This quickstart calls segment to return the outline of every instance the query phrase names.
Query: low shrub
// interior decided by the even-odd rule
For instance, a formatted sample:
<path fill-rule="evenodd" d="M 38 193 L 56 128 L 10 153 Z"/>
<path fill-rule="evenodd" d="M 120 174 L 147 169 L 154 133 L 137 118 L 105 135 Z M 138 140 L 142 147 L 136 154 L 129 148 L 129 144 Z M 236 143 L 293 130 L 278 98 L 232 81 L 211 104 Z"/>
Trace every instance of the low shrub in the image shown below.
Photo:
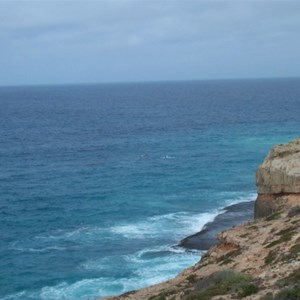
<path fill-rule="evenodd" d="M 283 261 L 287 261 L 295 259 L 299 256 L 300 252 L 300 244 L 296 244 L 294 245 L 290 248 L 289 253 L 285 255 L 282 259 Z"/>
<path fill-rule="evenodd" d="M 197 279 L 197 276 L 194 274 L 192 274 L 188 276 L 185 278 L 189 281 L 187 282 L 194 283 L 195 283 Z"/>
<path fill-rule="evenodd" d="M 276 212 L 265 218 L 267 221 L 271 221 L 279 219 L 281 217 L 281 213 L 280 212 Z"/>
<path fill-rule="evenodd" d="M 266 248 L 270 248 L 281 243 L 285 242 L 290 241 L 292 237 L 295 233 L 294 229 L 290 227 L 290 228 L 283 230 L 282 230 L 275 235 L 280 235 L 280 238 L 272 242 L 266 246 Z"/>
<path fill-rule="evenodd" d="M 285 278 L 278 280 L 276 284 L 280 287 L 285 287 L 291 285 L 296 284 L 300 282 L 300 268 L 299 268 L 295 270 L 290 275 Z"/>
<path fill-rule="evenodd" d="M 300 206 L 295 206 L 291 208 L 288 214 L 289 219 L 290 218 L 300 214 Z"/>
<path fill-rule="evenodd" d="M 270 251 L 266 257 L 265 256 L 265 260 L 264 260 L 266 265 L 271 264 L 276 258 L 276 252 L 274 251 Z"/>
<path fill-rule="evenodd" d="M 290 288 L 286 288 L 282 290 L 271 299 L 273 300 L 299 300 L 300 298 L 300 287 L 298 284 L 297 286 Z"/>
<path fill-rule="evenodd" d="M 246 284 L 241 287 L 241 292 L 239 293 L 239 297 L 241 298 L 257 293 L 259 290 L 259 288 L 255 285 L 252 283 L 248 283 L 250 284 Z"/>
<path fill-rule="evenodd" d="M 249 276 L 229 270 L 225 270 L 214 273 L 210 276 L 203 279 L 197 282 L 193 291 L 183 299 L 186 300 L 206 300 L 210 299 L 215 296 L 222 295 L 231 294 L 235 294 L 236 297 L 241 298 L 252 294 L 258 292 L 258 287 L 251 282 L 252 278 Z"/>
<path fill-rule="evenodd" d="M 238 249 L 231 251 L 226 254 L 218 259 L 217 261 L 222 263 L 220 264 L 222 265 L 227 264 L 232 262 L 234 257 L 235 257 L 241 254 L 241 249 Z"/>

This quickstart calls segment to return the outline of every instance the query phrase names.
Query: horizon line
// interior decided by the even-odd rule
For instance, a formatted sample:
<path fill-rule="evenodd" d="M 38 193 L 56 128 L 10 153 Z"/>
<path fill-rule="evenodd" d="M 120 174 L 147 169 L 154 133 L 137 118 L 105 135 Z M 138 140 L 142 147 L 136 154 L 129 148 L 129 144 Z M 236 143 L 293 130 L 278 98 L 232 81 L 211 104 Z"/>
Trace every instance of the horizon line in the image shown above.
<path fill-rule="evenodd" d="M 0 88 L 13 87 L 36 87 L 63 86 L 86 85 L 100 85 L 129 84 L 140 84 L 163 83 L 172 83 L 189 82 L 222 81 L 232 81 L 255 80 L 275 80 L 296 79 L 300 79 L 300 76 L 287 76 L 285 77 L 248 77 L 234 78 L 236 77 L 228 78 L 219 78 L 197 79 L 188 79 L 158 80 L 124 81 L 111 81 L 89 82 L 82 82 L 48 83 L 39 83 L 17 84 L 8 84 L 4 85 L 0 84 Z"/>

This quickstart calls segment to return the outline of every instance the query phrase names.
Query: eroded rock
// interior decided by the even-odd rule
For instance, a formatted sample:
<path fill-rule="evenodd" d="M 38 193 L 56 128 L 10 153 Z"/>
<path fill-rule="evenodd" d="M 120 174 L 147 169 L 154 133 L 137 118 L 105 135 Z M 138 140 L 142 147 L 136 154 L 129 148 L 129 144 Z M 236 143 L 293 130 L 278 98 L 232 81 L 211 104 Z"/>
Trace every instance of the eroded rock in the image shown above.
<path fill-rule="evenodd" d="M 271 149 L 271 150 L 263 162 L 259 167 L 256 173 L 256 181 L 258 196 L 255 205 L 255 218 L 264 217 L 274 212 L 285 208 L 289 206 L 300 204 L 300 139 L 296 139 L 286 144 L 280 144 Z"/>

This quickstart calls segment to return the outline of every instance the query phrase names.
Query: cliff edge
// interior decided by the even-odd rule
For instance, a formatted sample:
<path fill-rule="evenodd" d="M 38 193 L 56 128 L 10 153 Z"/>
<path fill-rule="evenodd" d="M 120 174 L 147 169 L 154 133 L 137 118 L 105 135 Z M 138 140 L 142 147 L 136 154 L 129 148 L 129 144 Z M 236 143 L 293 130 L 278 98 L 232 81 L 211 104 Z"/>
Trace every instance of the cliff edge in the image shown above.
<path fill-rule="evenodd" d="M 273 213 L 274 212 L 296 204 L 300 204 L 300 139 L 296 139 L 286 144 L 280 144 L 271 149 L 271 150 L 263 162 L 258 168 L 256 174 L 256 181 L 258 196 L 255 205 L 255 210 L 254 214 L 255 218 L 264 217 Z"/>

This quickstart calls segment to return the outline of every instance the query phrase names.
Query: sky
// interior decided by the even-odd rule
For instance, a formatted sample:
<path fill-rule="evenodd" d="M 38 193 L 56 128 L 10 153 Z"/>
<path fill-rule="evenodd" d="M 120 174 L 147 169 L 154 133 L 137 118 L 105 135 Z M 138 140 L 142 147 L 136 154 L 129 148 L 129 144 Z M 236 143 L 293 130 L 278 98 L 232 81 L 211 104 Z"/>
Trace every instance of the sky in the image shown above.
<path fill-rule="evenodd" d="M 300 77 L 300 1 L 279 0 L 254 1 L 245 1 L 157 0 L 148 1 L 144 0 L 74 1 L 24 1 L 0 0 L 0 85 L 52 84 L 118 82 L 157 81 L 244 78 Z"/>

